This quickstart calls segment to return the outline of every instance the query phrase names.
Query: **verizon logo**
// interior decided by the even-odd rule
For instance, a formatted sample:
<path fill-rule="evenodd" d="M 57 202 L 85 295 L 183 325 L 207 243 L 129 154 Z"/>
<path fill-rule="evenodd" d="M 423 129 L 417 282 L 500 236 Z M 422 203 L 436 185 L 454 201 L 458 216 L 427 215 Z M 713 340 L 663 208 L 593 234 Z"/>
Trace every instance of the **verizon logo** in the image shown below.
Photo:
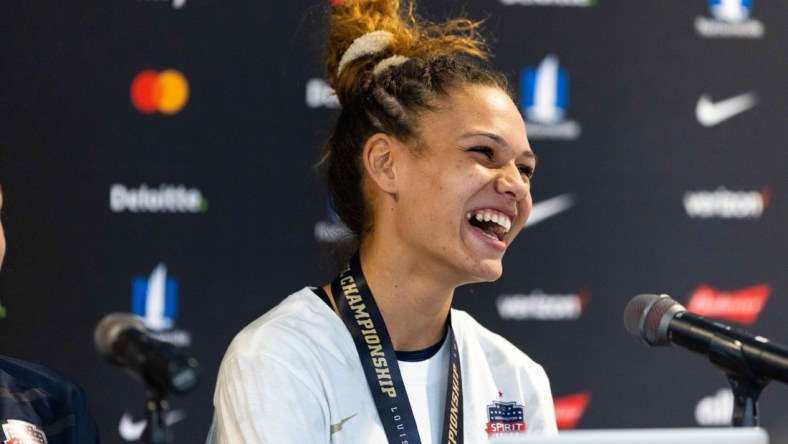
<path fill-rule="evenodd" d="M 687 310 L 703 316 L 725 319 L 743 324 L 752 324 L 758 317 L 770 294 L 770 287 L 768 283 L 739 290 L 727 292 L 720 291 L 706 285 L 696 288 L 687 305 Z"/>
<path fill-rule="evenodd" d="M 575 428 L 578 422 L 583 415 L 591 399 L 591 394 L 588 392 L 582 392 L 577 394 L 554 399 L 554 405 L 557 424 L 559 429 L 571 429 Z"/>
<path fill-rule="evenodd" d="M 579 318 L 588 302 L 590 296 L 586 293 L 570 294 L 546 294 L 541 290 L 535 290 L 529 294 L 520 294 L 502 295 L 497 298 L 496 303 L 499 315 L 503 320 L 524 320 L 528 319 L 543 320 L 574 320 Z"/>
<path fill-rule="evenodd" d="M 766 188 L 761 191 L 731 191 L 722 186 L 713 191 L 689 191 L 685 193 L 683 200 L 685 210 L 690 218 L 712 218 L 731 219 L 760 218 L 768 204 L 771 197 L 770 189 Z"/>

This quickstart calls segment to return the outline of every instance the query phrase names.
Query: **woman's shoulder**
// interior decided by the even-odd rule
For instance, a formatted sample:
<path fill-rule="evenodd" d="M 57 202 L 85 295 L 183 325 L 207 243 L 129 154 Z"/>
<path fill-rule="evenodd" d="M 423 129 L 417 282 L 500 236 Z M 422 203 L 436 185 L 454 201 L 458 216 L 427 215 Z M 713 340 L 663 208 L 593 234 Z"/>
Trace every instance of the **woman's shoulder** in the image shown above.
<path fill-rule="evenodd" d="M 306 287 L 288 296 L 276 306 L 243 328 L 234 338 L 225 357 L 232 356 L 247 357 L 264 355 L 273 356 L 280 355 L 303 354 L 311 351 L 316 353 L 344 348 L 344 343 L 349 339 L 344 337 L 341 320 L 310 287 Z"/>
<path fill-rule="evenodd" d="M 543 372 L 542 367 L 523 351 L 502 336 L 490 330 L 482 325 L 468 313 L 462 310 L 452 309 L 452 327 L 457 333 L 460 344 L 476 353 L 484 353 L 487 362 L 498 364 L 507 364 L 516 367 L 524 367 L 529 370 Z"/>

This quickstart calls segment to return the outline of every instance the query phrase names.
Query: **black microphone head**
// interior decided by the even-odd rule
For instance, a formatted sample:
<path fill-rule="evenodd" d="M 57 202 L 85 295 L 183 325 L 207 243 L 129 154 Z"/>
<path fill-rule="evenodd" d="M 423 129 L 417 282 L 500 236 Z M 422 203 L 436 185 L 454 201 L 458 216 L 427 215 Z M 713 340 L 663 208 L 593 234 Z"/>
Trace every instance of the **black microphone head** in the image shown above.
<path fill-rule="evenodd" d="M 139 317 L 129 313 L 113 313 L 104 317 L 97 326 L 94 333 L 94 342 L 97 350 L 102 357 L 114 363 L 120 364 L 116 359 L 113 350 L 113 346 L 121 333 L 128 330 L 134 330 L 145 333 L 146 329 L 142 321 Z"/>
<path fill-rule="evenodd" d="M 624 324 L 629 333 L 644 340 L 649 346 L 665 346 L 670 345 L 668 337 L 668 326 L 672 318 L 678 313 L 686 310 L 682 305 L 667 295 L 641 294 L 632 299 L 628 304 L 624 313 Z"/>

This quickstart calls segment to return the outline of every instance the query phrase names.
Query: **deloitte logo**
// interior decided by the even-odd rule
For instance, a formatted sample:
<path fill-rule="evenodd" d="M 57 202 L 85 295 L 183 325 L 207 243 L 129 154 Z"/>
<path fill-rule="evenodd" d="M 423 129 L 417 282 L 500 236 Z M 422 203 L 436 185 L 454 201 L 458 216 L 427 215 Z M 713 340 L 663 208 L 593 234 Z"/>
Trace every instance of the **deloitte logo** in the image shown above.
<path fill-rule="evenodd" d="M 683 201 L 686 213 L 689 217 L 707 219 L 711 218 L 728 219 L 745 219 L 760 218 L 768 205 L 772 192 L 767 188 L 761 191 L 729 191 L 724 187 L 720 187 L 713 191 L 687 191 L 684 196 Z"/>
<path fill-rule="evenodd" d="M 526 131 L 529 138 L 534 139 L 546 139 L 573 140 L 579 138 L 581 133 L 581 127 L 577 122 L 565 119 L 566 112 L 568 108 L 568 96 L 569 78 L 567 70 L 560 68 L 557 56 L 550 54 L 544 58 L 537 68 L 527 68 L 522 72 L 520 80 L 522 111 L 526 119 Z"/>
<path fill-rule="evenodd" d="M 713 19 L 700 16 L 695 18 L 695 30 L 699 36 L 707 38 L 734 38 L 757 39 L 762 38 L 764 34 L 764 27 L 761 21 L 750 19 L 750 15 L 753 5 L 753 0 L 709 0 L 709 10 Z"/>
<path fill-rule="evenodd" d="M 340 108 L 340 104 L 333 89 L 323 79 L 314 78 L 307 81 L 306 86 L 306 104 L 308 108 L 319 108 L 323 107 L 333 109 Z"/>
<path fill-rule="evenodd" d="M 169 115 L 177 113 L 182 109 L 189 97 L 189 88 L 187 79 L 177 70 L 169 69 L 161 72 L 150 70 L 141 71 L 132 81 L 130 92 L 131 102 L 138 111 L 144 114 L 152 114 L 158 112 Z"/>
<path fill-rule="evenodd" d="M 564 294 L 546 294 L 541 290 L 535 290 L 529 294 L 507 294 L 499 296 L 496 301 L 499 316 L 505 320 L 514 320 L 518 321 L 530 319 L 539 320 L 576 320 L 581 316 L 590 299 L 588 293 Z"/>
<path fill-rule="evenodd" d="M 198 189 L 188 189 L 183 185 L 162 184 L 157 188 L 149 188 L 144 183 L 138 188 L 128 188 L 121 184 L 113 184 L 110 189 L 110 209 L 115 213 L 126 212 L 175 213 L 193 213 L 206 212 L 208 208 L 208 202 Z"/>
<path fill-rule="evenodd" d="M 572 7 L 587 7 L 596 6 L 598 0 L 501 0 L 501 3 L 505 5 L 513 5 L 517 4 L 527 6 L 549 6 Z"/>

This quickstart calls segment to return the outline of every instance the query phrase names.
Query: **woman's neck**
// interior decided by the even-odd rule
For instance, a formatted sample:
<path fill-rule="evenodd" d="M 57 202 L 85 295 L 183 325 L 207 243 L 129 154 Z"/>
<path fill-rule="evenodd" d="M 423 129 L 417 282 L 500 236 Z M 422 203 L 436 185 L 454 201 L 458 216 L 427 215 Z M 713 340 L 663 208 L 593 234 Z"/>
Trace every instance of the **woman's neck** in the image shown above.
<path fill-rule="evenodd" d="M 373 244 L 363 244 L 360 249 L 361 266 L 366 280 L 375 298 L 376 303 L 383 317 L 394 348 L 398 351 L 412 351 L 426 348 L 440 341 L 444 335 L 453 296 L 454 288 L 441 282 L 418 261 L 401 251 L 392 251 L 389 247 L 384 251 Z M 330 294 L 330 284 L 323 288 Z"/>

